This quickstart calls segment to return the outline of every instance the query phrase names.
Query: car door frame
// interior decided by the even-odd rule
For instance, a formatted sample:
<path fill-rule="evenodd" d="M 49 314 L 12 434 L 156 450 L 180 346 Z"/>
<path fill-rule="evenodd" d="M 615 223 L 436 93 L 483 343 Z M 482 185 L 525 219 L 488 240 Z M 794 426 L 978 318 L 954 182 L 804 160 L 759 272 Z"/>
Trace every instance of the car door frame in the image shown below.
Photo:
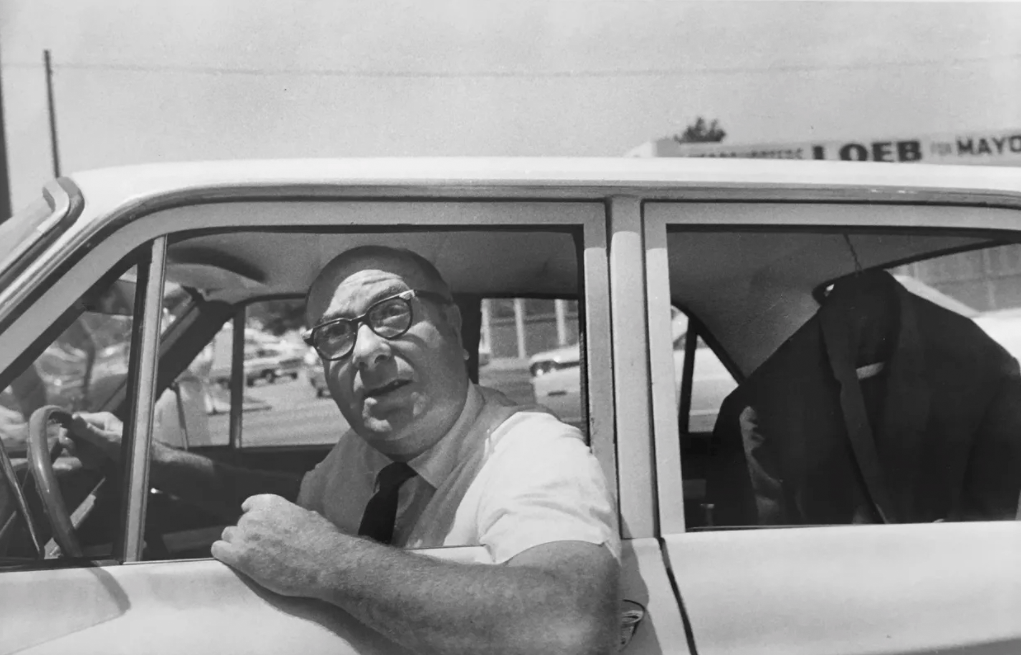
<path fill-rule="evenodd" d="M 160 571 L 165 577 L 171 570 L 201 570 L 210 581 L 210 594 L 240 598 L 245 586 L 232 571 L 213 561 L 142 563 L 149 456 L 152 438 L 153 407 L 156 399 L 160 324 L 168 238 L 176 234 L 213 229 L 280 230 L 279 203 L 295 201 L 295 190 L 283 188 L 268 197 L 264 190 L 233 189 L 234 197 L 221 203 L 206 203 L 208 190 L 196 190 L 190 206 L 188 193 L 179 193 L 169 199 L 150 199 L 141 213 L 136 200 L 104 217 L 90 217 L 58 247 L 51 258 L 70 257 L 66 262 L 39 262 L 37 267 L 51 271 L 7 330 L 13 344 L 29 344 L 32 326 L 51 323 L 61 313 L 55 309 L 73 302 L 119 253 L 150 245 L 152 255 L 139 286 L 145 290 L 136 298 L 144 319 L 138 327 L 140 346 L 132 352 L 129 392 L 132 396 L 124 448 L 126 499 L 116 566 L 103 562 L 99 568 L 25 571 L 1 573 L 12 595 L 33 586 L 39 595 L 23 610 L 25 618 L 51 601 L 50 611 L 69 612 L 69 607 L 61 608 L 61 583 L 86 591 L 95 585 L 95 594 L 114 593 L 113 621 L 126 616 L 124 602 L 157 617 L 159 601 L 149 597 L 132 599 L 130 588 L 144 594 L 146 576 Z M 307 195 L 299 229 L 382 229 L 390 225 L 397 213 L 401 226 L 477 229 L 480 223 L 493 228 L 576 229 L 581 236 L 579 259 L 585 297 L 586 353 L 590 363 L 585 369 L 591 447 L 609 480 L 616 480 L 617 447 L 614 404 L 591 399 L 613 397 L 613 374 L 607 354 L 612 352 L 606 211 L 603 204 L 590 196 L 567 202 L 561 197 L 510 198 L 483 203 L 455 199 L 406 200 L 385 195 L 368 201 L 364 188 L 353 192 L 353 200 L 333 187 L 299 191 Z M 436 555 L 461 561 L 478 561 L 480 548 L 444 549 Z M 266 602 L 284 607 L 283 601 L 257 593 Z M 412 198 L 424 196 L 413 189 L 405 191 Z M 309 610 L 300 610 L 295 616 L 309 616 Z M 216 207 L 233 210 L 217 214 Z"/>
<path fill-rule="evenodd" d="M 687 532 L 683 509 L 682 457 L 673 388 L 673 360 L 670 355 L 667 227 L 705 228 L 834 229 L 870 230 L 880 226 L 872 212 L 861 212 L 861 207 L 883 208 L 882 228 L 1011 232 L 1020 237 L 1021 194 L 1006 190 L 980 189 L 945 190 L 928 186 L 920 174 L 917 184 L 854 184 L 816 188 L 802 183 L 756 189 L 703 188 L 687 194 L 648 201 L 643 208 L 650 364 L 649 381 L 659 494 L 659 523 L 665 558 L 679 589 L 692 648 L 731 653 L 759 653 L 767 642 L 772 652 L 919 652 L 944 648 L 956 653 L 1012 651 L 1021 641 L 1021 622 L 1016 617 L 1020 602 L 1009 603 L 1011 586 L 1021 579 L 1021 568 L 1011 562 L 1021 546 L 1021 523 L 928 524 L 697 532 Z M 970 622 L 956 621 L 955 593 L 974 602 L 984 591 L 1004 597 L 1004 612 L 969 613 Z M 827 614 L 830 597 L 841 609 Z M 926 559 L 917 557 L 927 547 Z"/>

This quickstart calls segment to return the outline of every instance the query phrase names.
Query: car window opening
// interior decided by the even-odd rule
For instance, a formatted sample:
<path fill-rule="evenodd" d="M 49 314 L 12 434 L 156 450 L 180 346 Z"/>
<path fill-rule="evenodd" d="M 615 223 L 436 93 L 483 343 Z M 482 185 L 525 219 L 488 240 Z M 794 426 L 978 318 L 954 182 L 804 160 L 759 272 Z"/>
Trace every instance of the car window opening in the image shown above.
<path fill-rule="evenodd" d="M 701 432 L 689 426 L 699 391 L 709 388 L 699 377 L 697 353 L 694 364 L 680 363 L 691 375 L 691 396 L 683 389 L 678 403 L 687 517 L 690 529 L 864 523 L 1014 519 L 1019 502 L 1010 471 L 1021 466 L 1021 456 L 984 461 L 986 443 L 1011 426 L 983 427 L 967 417 L 992 411 L 1007 420 L 1021 404 L 1021 386 L 1016 369 L 1021 337 L 1015 336 L 1016 298 L 1021 286 L 1020 247 L 976 241 L 969 248 L 953 243 L 969 237 L 926 237 L 856 234 L 850 247 L 844 234 L 834 243 L 825 234 L 811 247 L 812 235 L 773 233 L 760 236 L 788 255 L 786 260 L 773 260 L 757 273 L 762 295 L 773 293 L 767 279 L 804 280 L 801 300 L 788 289 L 774 299 L 757 297 L 744 310 L 759 317 L 754 331 L 715 323 L 722 344 L 739 350 L 742 338 L 751 346 L 782 324 L 785 337 L 737 388 L 715 390 L 713 423 Z M 828 241 L 845 252 L 845 269 L 822 286 L 821 304 L 812 299 L 816 286 L 810 280 L 834 265 L 823 254 Z M 824 465 L 811 458 L 842 443 L 850 459 L 833 458 Z M 919 494 L 920 480 L 947 495 Z M 848 396 L 833 392 L 835 380 L 855 392 Z M 958 483 L 944 473 L 961 469 Z M 851 423 L 834 422 L 831 417 L 852 417 Z M 712 324 L 713 310 L 701 309 Z M 857 483 L 849 471 L 863 471 Z M 977 476 L 979 463 L 988 473 Z"/>

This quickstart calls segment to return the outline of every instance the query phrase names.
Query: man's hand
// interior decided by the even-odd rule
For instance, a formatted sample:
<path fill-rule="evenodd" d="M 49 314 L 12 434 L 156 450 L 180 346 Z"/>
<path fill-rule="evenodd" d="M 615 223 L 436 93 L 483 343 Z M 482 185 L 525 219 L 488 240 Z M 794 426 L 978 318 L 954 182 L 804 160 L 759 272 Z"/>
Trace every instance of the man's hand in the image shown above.
<path fill-rule="evenodd" d="M 282 595 L 313 597 L 319 596 L 323 573 L 328 571 L 331 557 L 343 548 L 344 537 L 331 522 L 317 513 L 304 509 L 276 495 L 263 494 L 250 497 L 242 505 L 243 514 L 237 525 L 224 530 L 220 540 L 213 544 L 211 550 L 212 556 L 249 577 L 262 586 Z"/>
<path fill-rule="evenodd" d="M 2 439 L 4 446 L 10 449 L 16 446 L 20 448 L 24 448 L 27 440 L 27 424 L 20 412 L 17 412 L 0 405 L 0 439 Z"/>
<path fill-rule="evenodd" d="M 98 470 L 107 460 L 118 461 L 120 454 L 123 424 L 116 416 L 108 412 L 78 413 L 59 437 L 59 441 L 69 454 L 78 458 L 86 469 Z"/>

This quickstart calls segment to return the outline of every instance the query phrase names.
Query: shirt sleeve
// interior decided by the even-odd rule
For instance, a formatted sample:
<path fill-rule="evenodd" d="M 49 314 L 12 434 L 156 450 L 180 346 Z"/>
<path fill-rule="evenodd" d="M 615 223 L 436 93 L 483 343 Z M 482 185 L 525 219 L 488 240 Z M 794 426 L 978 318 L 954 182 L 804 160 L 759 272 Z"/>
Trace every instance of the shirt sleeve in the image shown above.
<path fill-rule="evenodd" d="M 579 432 L 549 415 L 524 412 L 511 417 L 499 430 L 503 433 L 495 443 L 493 452 L 480 474 L 484 484 L 478 510 L 479 543 L 487 548 L 495 563 L 503 563 L 529 548 L 558 541 L 581 541 L 605 546 L 620 561 L 620 544 L 613 501 L 600 466 Z"/>

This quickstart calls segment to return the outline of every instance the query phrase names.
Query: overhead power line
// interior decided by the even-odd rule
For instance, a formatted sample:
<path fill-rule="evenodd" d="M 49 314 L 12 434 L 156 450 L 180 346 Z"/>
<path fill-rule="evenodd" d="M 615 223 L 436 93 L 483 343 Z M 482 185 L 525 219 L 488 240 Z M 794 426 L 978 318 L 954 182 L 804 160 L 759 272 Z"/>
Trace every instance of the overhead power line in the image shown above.
<path fill-rule="evenodd" d="M 415 78 L 434 79 L 509 78 L 532 79 L 576 78 L 683 77 L 839 71 L 871 70 L 920 67 L 949 67 L 1021 60 L 1021 53 L 986 57 L 865 62 L 832 65 L 828 64 L 808 65 L 794 64 L 765 67 L 761 66 L 737 67 L 682 67 L 569 70 L 477 70 L 471 71 L 417 70 L 391 70 L 346 68 L 293 68 L 166 65 L 157 65 L 104 62 L 61 63 L 53 67 L 55 71 L 86 71 L 193 74 L 204 75 L 277 76 L 341 77 L 360 78 Z M 23 62 L 13 62 L 2 66 L 6 68 L 39 68 L 38 64 Z"/>

